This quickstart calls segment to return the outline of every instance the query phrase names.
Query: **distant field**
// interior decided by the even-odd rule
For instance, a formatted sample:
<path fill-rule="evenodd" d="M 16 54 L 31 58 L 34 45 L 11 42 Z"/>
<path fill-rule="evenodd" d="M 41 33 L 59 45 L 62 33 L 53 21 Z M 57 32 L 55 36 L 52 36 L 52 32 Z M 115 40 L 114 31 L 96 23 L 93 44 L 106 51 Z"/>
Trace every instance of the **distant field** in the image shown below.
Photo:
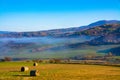
<path fill-rule="evenodd" d="M 9 56 L 15 58 L 66 58 L 73 57 L 79 55 L 103 55 L 106 53 L 101 53 L 98 51 L 105 50 L 111 48 L 117 47 L 120 46 L 120 45 L 102 45 L 100 46 L 87 46 L 81 47 L 77 49 L 67 49 L 63 50 L 53 51 L 48 50 L 40 52 L 28 52 L 31 51 L 27 48 L 20 49 L 14 50 L 13 51 L 8 53 L 7 56 Z M 3 58 L 5 55 L 4 53 L 4 55 Z M 1 55 L 0 57 L 2 57 Z"/>
<path fill-rule="evenodd" d="M 42 63 L 40 64 L 39 62 L 39 66 L 34 67 L 34 66 L 31 65 L 34 63 L 30 62 L 0 62 L 0 80 L 120 80 L 120 67 L 106 66 L 94 65 L 90 65 L 74 64 L 46 64 Z M 27 72 L 20 72 L 21 65 L 22 66 L 27 66 L 31 69 L 29 70 L 35 69 L 39 70 L 40 74 L 39 76 L 35 77 L 33 77 L 29 76 L 29 71 Z"/>

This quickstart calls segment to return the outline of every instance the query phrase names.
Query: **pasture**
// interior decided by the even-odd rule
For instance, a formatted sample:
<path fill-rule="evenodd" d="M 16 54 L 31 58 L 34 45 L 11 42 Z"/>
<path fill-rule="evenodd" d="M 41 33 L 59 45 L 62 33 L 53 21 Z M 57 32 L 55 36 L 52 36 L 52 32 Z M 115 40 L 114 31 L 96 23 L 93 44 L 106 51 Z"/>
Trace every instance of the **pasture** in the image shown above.
<path fill-rule="evenodd" d="M 120 67 L 108 66 L 93 65 L 77 64 L 56 64 L 42 63 L 38 63 L 38 66 L 33 66 L 33 62 L 28 62 L 22 61 L 18 62 L 18 61 L 16 62 L 0 62 L 0 80 L 120 80 Z M 38 70 L 39 72 L 39 76 L 30 76 L 30 70 Z M 26 66 L 29 67 L 29 71 L 23 72 L 20 71 L 20 70 L 22 66 Z"/>

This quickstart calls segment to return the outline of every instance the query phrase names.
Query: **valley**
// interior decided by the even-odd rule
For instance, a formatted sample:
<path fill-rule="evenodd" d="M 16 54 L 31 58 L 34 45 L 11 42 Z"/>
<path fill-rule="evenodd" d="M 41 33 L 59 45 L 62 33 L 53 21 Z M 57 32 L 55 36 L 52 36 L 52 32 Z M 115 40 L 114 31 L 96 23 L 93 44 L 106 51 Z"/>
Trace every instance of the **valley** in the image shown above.
<path fill-rule="evenodd" d="M 38 58 L 69 58 L 77 56 L 89 55 L 94 56 L 92 55 L 100 56 L 98 55 L 103 55 L 103 56 L 110 52 L 115 56 L 120 56 L 120 53 L 118 52 L 120 45 L 120 21 L 113 20 L 105 21 L 107 20 L 102 20 L 88 25 L 88 26 L 77 27 L 73 28 L 60 29 L 48 30 L 44 31 L 28 32 L 12 32 L 6 31 L 8 32 L 0 31 L 0 58 L 5 58 L 3 57 L 8 56 L 14 58 L 31 58 L 29 59 Z"/>

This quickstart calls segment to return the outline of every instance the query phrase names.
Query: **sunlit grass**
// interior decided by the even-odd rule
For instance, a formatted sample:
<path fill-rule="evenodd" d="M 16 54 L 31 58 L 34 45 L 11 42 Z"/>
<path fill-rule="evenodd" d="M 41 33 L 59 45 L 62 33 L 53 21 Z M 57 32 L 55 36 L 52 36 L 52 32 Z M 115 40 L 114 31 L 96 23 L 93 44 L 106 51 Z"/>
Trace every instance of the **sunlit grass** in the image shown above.
<path fill-rule="evenodd" d="M 40 65 L 35 67 L 31 65 L 34 63 L 30 62 L 0 62 L 0 80 L 120 80 L 120 67 L 105 66 L 95 65 L 89 65 L 73 64 L 38 64 Z M 31 69 L 29 70 L 36 69 L 40 71 L 40 75 L 36 77 L 33 77 L 29 76 L 29 71 L 27 72 L 20 72 L 21 65 L 22 66 L 27 66 Z"/>
<path fill-rule="evenodd" d="M 60 50 L 56 51 L 52 50 L 54 51 L 50 50 L 41 51 L 39 52 L 40 51 L 36 52 L 30 52 L 33 48 L 34 50 L 34 46 L 33 45 L 32 49 L 26 48 L 14 50 L 7 55 L 8 56 L 15 58 L 67 58 L 76 56 L 81 55 L 103 55 L 106 53 L 100 52 L 99 51 L 108 49 L 120 46 L 120 45 L 102 45 L 100 46 L 89 46 L 81 47 L 76 49 L 72 49 L 66 48 L 65 50 L 61 50 L 60 52 Z M 39 47 L 41 46 L 36 46 Z"/>

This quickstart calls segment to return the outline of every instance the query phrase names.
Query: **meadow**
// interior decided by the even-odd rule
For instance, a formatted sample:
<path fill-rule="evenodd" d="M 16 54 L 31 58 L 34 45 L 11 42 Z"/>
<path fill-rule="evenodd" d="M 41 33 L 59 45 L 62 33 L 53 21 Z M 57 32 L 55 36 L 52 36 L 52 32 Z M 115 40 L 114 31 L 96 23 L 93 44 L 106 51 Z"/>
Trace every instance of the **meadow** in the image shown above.
<path fill-rule="evenodd" d="M 68 48 L 61 50 L 62 49 L 58 50 L 60 49 L 56 50 L 47 50 L 35 52 L 30 52 L 31 50 L 37 47 L 40 47 L 40 45 L 34 46 L 30 46 L 25 48 L 15 49 L 10 50 L 10 52 L 8 49 L 8 53 L 6 50 L 7 53 L 4 53 L 1 49 L 0 52 L 1 50 L 0 57 L 0 58 L 4 58 L 4 56 L 8 56 L 14 58 L 31 58 L 29 59 L 38 58 L 68 58 L 81 55 L 104 55 L 107 53 L 103 52 L 99 52 L 102 51 L 106 51 L 108 49 L 116 47 L 119 47 L 120 46 L 119 44 L 117 45 L 108 45 L 94 46 L 84 46 L 79 48 L 71 49 Z"/>
<path fill-rule="evenodd" d="M 120 67 L 110 66 L 94 65 L 78 64 L 58 64 L 42 63 L 38 63 L 38 66 L 33 66 L 33 62 L 29 61 L 31 62 L 21 61 L 17 61 L 15 62 L 0 62 L 0 80 L 120 80 Z M 34 69 L 39 70 L 39 76 L 35 76 L 35 77 L 30 76 L 30 71 L 31 70 L 34 70 Z M 20 70 L 22 66 L 28 66 L 29 68 L 30 69 L 29 71 L 23 72 L 20 71 Z"/>

